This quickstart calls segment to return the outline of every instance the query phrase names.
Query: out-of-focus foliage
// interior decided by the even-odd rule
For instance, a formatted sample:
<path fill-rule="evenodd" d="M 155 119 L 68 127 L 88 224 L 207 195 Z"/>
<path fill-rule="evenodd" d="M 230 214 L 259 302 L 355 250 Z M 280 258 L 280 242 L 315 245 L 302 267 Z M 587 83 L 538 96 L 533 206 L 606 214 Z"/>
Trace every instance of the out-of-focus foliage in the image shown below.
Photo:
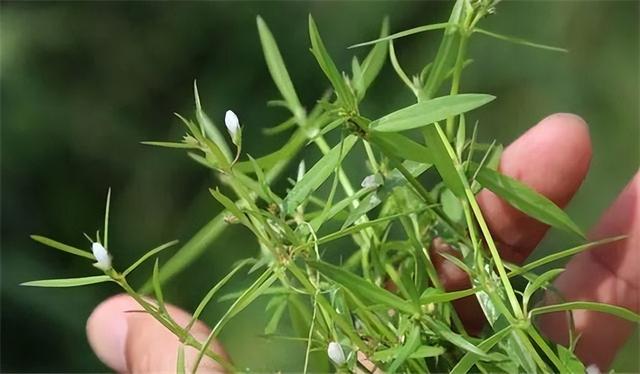
<path fill-rule="evenodd" d="M 376 38 L 382 16 L 389 14 L 392 32 L 437 21 L 449 12 L 449 4 L 442 2 L 374 2 L 106 3 L 2 3 L 0 30 L 2 161 L 2 359 L 0 371 L 102 371 L 106 369 L 91 353 L 84 334 L 84 322 L 94 306 L 116 288 L 90 287 L 71 290 L 24 289 L 16 285 L 29 279 L 87 275 L 85 263 L 43 248 L 28 238 L 30 233 L 55 234 L 56 238 L 89 248 L 80 232 L 90 233 L 101 224 L 104 196 L 109 185 L 113 188 L 111 242 L 117 265 L 126 265 L 153 246 L 175 238 L 185 240 L 220 209 L 205 189 L 215 183 L 208 172 L 180 153 L 141 146 L 139 140 L 178 138 L 182 130 L 172 112 L 190 113 L 193 109 L 192 80 L 197 77 L 203 106 L 220 126 L 226 109 L 234 109 L 245 126 L 245 148 L 257 156 L 277 148 L 284 138 L 264 136 L 260 129 L 286 119 L 284 110 L 265 107 L 265 99 L 278 96 L 264 63 L 254 19 L 260 13 L 274 32 L 304 105 L 309 107 L 327 86 L 308 49 L 307 13 L 313 13 L 329 49 L 342 69 L 350 67 L 348 45 Z M 489 92 L 499 99 L 481 114 L 480 137 L 507 143 L 549 113 L 560 111 L 579 113 L 590 123 L 594 153 L 591 172 L 568 210 L 582 227 L 590 227 L 638 167 L 639 33 L 638 2 L 508 2 L 500 4 L 498 15 L 484 22 L 484 28 L 568 48 L 569 54 L 550 53 L 498 42 L 479 35 L 472 39 L 469 53 L 475 61 L 465 72 L 463 92 Z M 293 343 L 271 344 L 257 336 L 265 324 L 263 306 L 257 305 L 228 326 L 221 338 L 238 365 L 265 369 L 298 367 L 290 358 L 303 356 L 303 347 Z M 204 292 L 227 271 L 234 260 L 258 250 L 233 228 L 213 247 L 186 273 L 166 286 L 165 299 L 188 309 L 193 308 Z M 373 117 L 411 100 L 387 63 L 380 80 L 370 88 L 364 110 Z M 414 74 L 437 46 L 437 34 L 423 34 L 397 41 L 396 49 L 407 71 Z M 618 371 L 638 371 L 637 334 L 614 365 Z M 541 252 L 566 247 L 570 236 L 555 232 L 541 244 Z M 218 302 L 205 320 L 215 321 L 227 306 Z"/>

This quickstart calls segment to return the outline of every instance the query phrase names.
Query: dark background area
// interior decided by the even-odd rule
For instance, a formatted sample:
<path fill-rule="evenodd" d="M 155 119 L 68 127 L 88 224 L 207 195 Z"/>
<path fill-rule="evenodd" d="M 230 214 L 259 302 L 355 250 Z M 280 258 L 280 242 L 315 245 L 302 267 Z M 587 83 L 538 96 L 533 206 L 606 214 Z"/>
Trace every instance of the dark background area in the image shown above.
<path fill-rule="evenodd" d="M 260 129 L 287 119 L 284 110 L 265 107 L 266 100 L 279 98 L 263 60 L 254 19 L 260 13 L 272 29 L 302 101 L 309 108 L 328 85 L 308 50 L 307 13 L 312 13 L 331 54 L 342 69 L 349 69 L 352 52 L 363 58 L 367 49 L 347 50 L 346 46 L 376 37 L 382 17 L 389 14 L 392 32 L 447 19 L 450 6 L 447 2 L 191 2 L 180 3 L 122 2 L 2 2 L 0 24 L 2 193 L 1 262 L 1 372 L 91 372 L 107 370 L 90 351 L 83 326 L 94 305 L 117 290 L 115 286 L 103 285 L 69 289 L 20 288 L 19 283 L 35 279 L 71 277 L 98 274 L 84 260 L 46 248 L 28 239 L 33 232 L 88 248 L 82 232 L 94 233 L 102 224 L 104 198 L 109 185 L 113 190 L 110 242 L 116 265 L 125 266 L 150 248 L 174 238 L 184 242 L 221 209 L 206 190 L 217 181 L 182 152 L 157 149 L 138 144 L 143 140 L 175 140 L 184 133 L 172 112 L 193 116 L 192 82 L 197 78 L 204 108 L 220 126 L 226 109 L 233 108 L 245 126 L 245 146 L 252 155 L 263 155 L 278 148 L 286 138 L 263 136 Z M 469 53 L 475 61 L 464 73 L 462 91 L 494 93 L 499 99 L 477 114 L 481 139 L 495 139 L 506 144 L 549 113 L 561 111 L 578 113 L 590 123 L 594 153 L 590 175 L 567 210 L 583 228 L 589 228 L 638 168 L 639 112 L 639 3 L 635 1 L 520 1 L 499 4 L 498 14 L 483 22 L 484 28 L 570 49 L 569 55 L 542 51 L 475 36 Z M 238 366 L 263 371 L 299 369 L 303 348 L 295 343 L 273 344 L 258 337 L 265 323 L 264 305 L 256 304 L 230 324 L 220 337 Z M 226 272 L 235 260 L 254 254 L 258 247 L 239 229 L 228 230 L 196 263 L 166 286 L 166 299 L 191 310 L 206 290 Z M 371 118 L 412 101 L 387 62 L 377 82 L 370 89 L 363 110 Z M 441 33 L 415 35 L 397 42 L 398 55 L 407 73 L 415 74 L 432 57 Z M 639 372 L 637 333 L 614 364 L 619 372 Z M 554 232 L 545 239 L 538 254 L 566 247 L 576 240 Z M 214 322 L 229 304 L 215 303 L 203 317 Z M 149 265 L 133 276 L 134 283 L 143 282 L 150 273 Z"/>

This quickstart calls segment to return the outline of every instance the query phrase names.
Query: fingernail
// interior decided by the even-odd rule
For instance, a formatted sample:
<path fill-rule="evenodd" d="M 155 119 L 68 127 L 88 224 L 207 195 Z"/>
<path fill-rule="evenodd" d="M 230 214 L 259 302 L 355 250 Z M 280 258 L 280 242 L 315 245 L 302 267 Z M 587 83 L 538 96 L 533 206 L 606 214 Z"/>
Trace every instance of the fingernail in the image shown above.
<path fill-rule="evenodd" d="M 95 353 L 102 362 L 117 372 L 127 372 L 127 367 L 125 353 L 125 347 L 128 327 L 126 311 L 134 310 L 139 308 L 131 298 L 125 295 L 121 294 L 112 297 L 104 301 L 96 307 L 90 316 L 87 322 L 87 334 L 90 345 Z"/>

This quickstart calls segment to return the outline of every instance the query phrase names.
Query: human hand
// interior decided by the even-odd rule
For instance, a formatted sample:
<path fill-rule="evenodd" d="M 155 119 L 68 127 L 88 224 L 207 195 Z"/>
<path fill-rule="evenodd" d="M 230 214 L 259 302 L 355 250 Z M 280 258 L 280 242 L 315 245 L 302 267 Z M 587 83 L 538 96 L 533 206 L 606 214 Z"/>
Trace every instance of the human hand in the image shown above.
<path fill-rule="evenodd" d="M 640 173 L 636 175 L 592 230 L 590 237 L 594 239 L 624 234 L 629 235 L 627 239 L 604 245 L 575 256 L 555 284 L 568 300 L 592 300 L 621 306 L 640 312 L 639 292 L 640 234 L 640 199 L 638 192 L 640 185 Z M 500 171 L 523 182 L 549 198 L 561 207 L 567 204 L 579 187 L 587 172 L 591 156 L 591 146 L 587 126 L 579 117 L 568 114 L 556 114 L 546 118 L 505 149 L 501 160 Z M 124 313 L 141 308 L 126 295 L 117 295 L 105 301 L 94 310 L 87 323 L 87 332 L 91 346 L 102 361 L 117 372 L 175 372 L 177 351 L 180 343 L 176 337 L 146 313 Z M 542 239 L 548 227 L 516 210 L 489 191 L 481 191 L 477 198 L 488 223 L 505 259 L 515 263 L 522 263 Z M 606 369 L 631 332 L 632 324 L 615 317 L 590 311 L 575 311 L 574 315 L 577 332 L 582 335 L 575 351 L 584 362 Z M 433 260 L 448 291 L 469 288 L 468 276 L 442 257 L 434 254 Z M 456 301 L 456 308 L 468 329 L 478 331 L 484 323 L 482 313 L 474 297 Z M 550 338 L 560 343 L 566 343 L 568 330 L 563 314 L 542 319 L 542 328 Z M 185 324 L 189 322 L 189 314 L 175 307 L 169 307 L 169 311 L 178 323 Z M 220 366 L 210 359 L 204 358 L 198 371 L 221 372 Z M 202 322 L 192 328 L 193 335 L 201 341 L 210 331 Z M 187 365 L 194 358 L 196 351 L 188 348 L 185 353 Z M 436 241 L 433 251 L 448 251 L 448 246 Z M 219 354 L 224 354 L 222 347 L 215 342 L 211 348 Z"/>

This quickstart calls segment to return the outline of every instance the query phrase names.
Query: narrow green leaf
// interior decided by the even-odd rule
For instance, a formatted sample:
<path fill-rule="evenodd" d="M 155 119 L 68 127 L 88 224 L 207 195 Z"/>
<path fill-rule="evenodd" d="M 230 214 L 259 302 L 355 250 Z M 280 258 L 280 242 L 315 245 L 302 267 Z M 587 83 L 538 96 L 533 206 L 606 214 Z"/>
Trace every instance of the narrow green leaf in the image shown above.
<path fill-rule="evenodd" d="M 177 113 L 173 114 L 179 119 L 180 119 L 183 124 L 189 131 L 192 136 L 200 142 L 202 143 L 204 140 L 204 136 L 203 134 L 192 121 L 188 120 L 181 115 Z M 199 105 L 199 98 L 197 98 L 196 106 L 197 105 Z"/>
<path fill-rule="evenodd" d="M 440 290 L 433 288 L 429 288 L 424 291 L 420 297 L 420 303 L 424 305 L 431 303 L 443 303 L 448 302 L 466 297 L 473 295 L 480 291 L 474 288 L 458 291 L 444 292 Z"/>
<path fill-rule="evenodd" d="M 32 281 L 21 283 L 22 286 L 43 287 L 52 287 L 56 288 L 81 286 L 100 283 L 107 282 L 112 280 L 109 276 L 105 275 L 101 275 L 97 276 L 93 276 L 77 278 L 53 279 Z"/>
<path fill-rule="evenodd" d="M 224 219 L 228 212 L 224 211 L 213 218 L 206 224 L 187 242 L 180 248 L 172 258 L 167 261 L 161 270 L 160 275 L 161 283 L 174 276 L 184 269 L 190 263 L 197 259 L 215 238 L 219 236 L 227 225 Z M 152 290 L 151 278 L 140 289 L 140 293 L 147 293 Z"/>
<path fill-rule="evenodd" d="M 265 328 L 264 333 L 268 335 L 275 333 L 282 317 L 288 305 L 286 298 L 282 298 L 284 299 L 278 303 L 277 306 Z"/>
<path fill-rule="evenodd" d="M 407 36 L 423 32 L 428 31 L 443 29 L 450 25 L 448 23 L 438 23 L 416 27 L 411 29 L 396 33 L 390 35 L 366 42 L 356 44 L 348 47 L 350 49 L 383 42 L 396 39 Z"/>
<path fill-rule="evenodd" d="M 422 91 L 419 95 L 420 99 L 427 99 L 431 98 L 435 95 L 445 79 L 446 73 L 453 64 L 453 59 L 457 51 L 452 47 L 458 39 L 459 35 L 459 27 L 464 21 L 465 10 L 468 3 L 464 0 L 456 0 L 449 19 L 443 34 L 443 36 L 437 51 L 435 59 L 430 70 Z"/>
<path fill-rule="evenodd" d="M 263 293 L 266 290 L 278 279 L 278 274 L 273 273 L 272 269 L 267 269 L 230 307 L 218 321 L 209 334 L 203 343 L 194 363 L 194 367 L 198 367 L 200 362 L 204 356 L 206 350 L 225 324 Z"/>
<path fill-rule="evenodd" d="M 370 131 L 368 140 L 372 143 L 380 147 L 387 156 L 393 156 L 402 160 L 410 160 L 426 164 L 432 164 L 432 158 L 430 150 L 424 146 L 399 133 L 372 131 Z"/>
<path fill-rule="evenodd" d="M 227 284 L 230 279 L 240 270 L 245 266 L 253 261 L 253 259 L 245 259 L 237 264 L 234 269 L 233 269 L 210 289 L 205 296 L 200 302 L 196 308 L 194 312 L 191 320 L 187 326 L 186 330 L 188 331 L 199 318 L 205 307 L 209 304 L 213 297 L 223 286 Z"/>
<path fill-rule="evenodd" d="M 390 61 L 394 70 L 398 76 L 405 84 L 412 91 L 417 98 L 418 95 L 418 91 L 402 68 L 399 62 L 396 54 L 394 45 L 393 41 L 390 41 L 389 48 Z"/>
<path fill-rule="evenodd" d="M 414 325 L 400 350 L 398 350 L 397 355 L 387 370 L 388 373 L 395 373 L 400 367 L 417 349 L 420 345 L 420 329 L 418 325 Z"/>
<path fill-rule="evenodd" d="M 288 73 L 284 62 L 276 42 L 272 34 L 267 25 L 259 15 L 256 20 L 263 52 L 271 76 L 278 89 L 292 111 L 294 112 L 301 109 L 301 105 L 292 82 Z"/>
<path fill-rule="evenodd" d="M 331 122 L 322 128 L 319 133 L 316 134 L 310 138 L 309 137 L 308 143 L 310 143 L 323 136 L 333 130 L 339 127 L 348 120 L 346 119 L 348 118 L 341 117 Z"/>
<path fill-rule="evenodd" d="M 451 374 L 462 374 L 467 373 L 480 358 L 472 352 L 467 352 L 458 362 L 451 370 Z M 477 346 L 484 351 L 489 351 L 492 347 L 504 339 L 508 334 L 511 330 L 511 326 L 508 326 L 486 339 Z"/>
<path fill-rule="evenodd" d="M 455 333 L 451 331 L 449 327 L 442 322 L 441 321 L 429 318 L 430 319 L 426 319 L 427 326 L 437 334 L 446 340 L 455 345 L 482 358 L 488 359 L 489 357 L 486 352 L 482 349 L 474 345 L 460 335 Z"/>
<path fill-rule="evenodd" d="M 434 164 L 445 184 L 456 197 L 465 198 L 465 188 L 461 178 L 464 174 L 457 167 L 456 157 L 448 143 L 446 136 L 437 123 L 435 126 L 429 126 L 424 128 L 425 140 L 432 154 Z"/>
<path fill-rule="evenodd" d="M 159 265 L 158 258 L 156 258 L 154 263 L 152 281 L 155 297 L 158 304 L 159 310 L 164 313 L 166 312 L 163 295 L 159 278 Z"/>
<path fill-rule="evenodd" d="M 440 97 L 418 103 L 389 114 L 379 119 L 372 122 L 370 127 L 376 131 L 385 132 L 397 132 L 422 127 L 472 110 L 494 100 L 494 96 L 482 94 L 461 94 Z"/>
<path fill-rule="evenodd" d="M 334 147 L 325 155 L 309 170 L 305 173 L 303 177 L 289 192 L 283 202 L 285 213 L 290 214 L 314 191 L 331 175 L 337 166 L 349 152 L 358 139 L 357 137 L 350 135 L 342 142 Z"/>
<path fill-rule="evenodd" d="M 627 238 L 628 237 L 625 235 L 608 238 L 600 240 L 581 245 L 561 251 L 553 253 L 549 255 L 520 267 L 517 267 L 508 274 L 509 277 L 523 274 L 531 271 L 534 269 L 560 259 L 571 256 L 602 245 Z"/>
<path fill-rule="evenodd" d="M 393 220 L 412 213 L 412 212 L 406 212 L 407 213 L 402 213 L 386 216 L 369 221 L 331 233 L 318 239 L 317 244 L 323 244 L 340 238 L 363 230 L 370 227 Z M 414 213 L 421 212 L 418 210 L 413 212 Z"/>
<path fill-rule="evenodd" d="M 371 50 L 363 62 L 361 68 L 361 73 L 357 77 L 354 73 L 354 86 L 358 88 L 360 98 L 362 98 L 368 88 L 378 75 L 386 59 L 387 49 L 388 51 L 387 43 L 377 43 Z M 388 35 L 389 23 L 386 16 L 382 24 L 380 36 L 384 37 Z"/>
<path fill-rule="evenodd" d="M 534 281 L 528 284 L 525 288 L 523 295 L 523 305 L 527 305 L 531 297 L 536 291 L 542 287 L 546 286 L 550 281 L 556 277 L 566 269 L 553 269 L 546 272 L 537 277 Z"/>
<path fill-rule="evenodd" d="M 482 186 L 490 190 L 508 202 L 512 206 L 530 216 L 542 222 L 562 230 L 574 233 L 584 238 L 584 234 L 580 228 L 576 225 L 564 211 L 547 198 L 520 182 L 514 179 L 487 168 L 482 168 L 478 173 L 477 180 Z"/>
<path fill-rule="evenodd" d="M 361 300 L 368 304 L 380 303 L 392 308 L 394 308 L 409 313 L 415 313 L 416 311 L 413 305 L 392 293 L 371 283 L 356 275 L 339 267 L 324 262 L 314 261 L 308 261 L 307 265 L 317 270 L 325 276 L 339 284 L 354 295 L 365 299 Z"/>
<path fill-rule="evenodd" d="M 462 156 L 466 140 L 466 120 L 464 114 L 459 116 L 459 121 L 456 134 L 455 143 L 455 149 L 459 160 L 462 160 Z"/>
<path fill-rule="evenodd" d="M 618 306 L 595 302 L 581 301 L 577 301 L 575 302 L 568 302 L 534 308 L 530 311 L 530 315 L 534 316 L 537 315 L 562 311 L 579 310 L 587 310 L 606 313 L 622 318 L 635 323 L 640 322 L 640 315 L 628 309 Z"/>
<path fill-rule="evenodd" d="M 247 217 L 233 201 L 223 194 L 217 189 L 210 189 L 210 192 L 215 199 L 222 204 L 224 208 L 233 214 L 240 222 L 249 227 L 252 227 Z"/>
<path fill-rule="evenodd" d="M 126 276 L 133 271 L 149 258 L 157 254 L 163 250 L 168 248 L 178 243 L 177 239 L 163 244 L 157 247 L 152 249 L 139 258 L 137 261 L 130 266 L 123 272 L 123 276 Z"/>
<path fill-rule="evenodd" d="M 111 188 L 109 188 L 108 191 L 106 199 L 105 208 L 104 223 L 103 232 L 103 244 L 106 249 L 108 249 L 109 218 L 110 210 L 111 192 Z"/>
<path fill-rule="evenodd" d="M 161 147 L 167 148 L 186 149 L 197 149 L 201 148 L 198 145 L 194 144 L 172 142 L 150 141 L 142 141 L 141 144 L 146 145 Z"/>
<path fill-rule="evenodd" d="M 478 28 L 474 28 L 474 32 L 492 37 L 513 43 L 546 50 L 566 53 L 569 51 L 563 48 L 552 46 L 531 42 L 525 39 L 504 35 L 503 35 Z"/>
<path fill-rule="evenodd" d="M 445 348 L 440 346 L 419 346 L 408 358 L 421 358 L 436 357 L 441 355 L 446 352 Z M 370 358 L 374 361 L 378 361 L 385 362 L 389 361 L 398 355 L 399 350 L 404 347 L 395 347 L 375 352 Z"/>
<path fill-rule="evenodd" d="M 568 370 L 569 373 L 582 373 L 586 372 L 586 370 L 583 363 L 579 360 L 575 354 L 565 347 L 561 345 L 556 345 L 558 356 L 561 361 Z"/>
<path fill-rule="evenodd" d="M 329 55 L 321 38 L 314 20 L 310 14 L 309 16 L 309 31 L 312 47 L 312 52 L 317 60 L 321 68 L 330 81 L 338 97 L 345 109 L 350 110 L 355 109 L 355 103 L 354 98 L 342 75 Z"/>
<path fill-rule="evenodd" d="M 321 215 L 311 220 L 310 224 L 314 231 L 318 231 L 322 224 L 327 221 L 331 219 L 339 213 L 344 210 L 351 206 L 352 202 L 360 198 L 369 191 L 366 189 L 359 189 L 354 195 L 348 196 L 336 203 L 332 205 L 328 211 L 323 211 Z"/>
<path fill-rule="evenodd" d="M 295 117 L 291 117 L 289 118 L 283 122 L 275 126 L 268 128 L 266 128 L 262 130 L 265 135 L 274 135 L 285 131 L 289 129 L 294 127 L 297 123 L 297 119 Z"/>
<path fill-rule="evenodd" d="M 451 190 L 445 188 L 442 192 L 440 196 L 440 200 L 442 205 L 442 209 L 447 216 L 454 222 L 461 222 L 463 218 L 463 207 L 459 199 L 455 196 Z"/>
<path fill-rule="evenodd" d="M 42 236 L 36 235 L 30 235 L 31 239 L 47 246 L 69 253 L 82 257 L 89 258 L 87 259 L 95 260 L 95 258 L 91 252 L 90 252 L 73 247 L 56 241 Z"/>
<path fill-rule="evenodd" d="M 347 218 L 344 222 L 341 229 L 343 229 L 349 226 L 355 222 L 361 217 L 365 215 L 372 210 L 381 204 L 381 200 L 378 196 L 374 191 L 368 195 L 361 201 L 360 201 L 359 205 L 350 212 Z"/>
<path fill-rule="evenodd" d="M 529 349 L 534 349 L 528 340 L 527 336 L 523 333 L 518 335 L 518 330 L 513 330 L 507 339 L 507 350 L 512 353 L 513 361 L 517 363 L 521 369 L 518 371 L 532 374 L 536 374 L 538 372 L 534 356 L 537 353 L 532 353 Z M 542 372 L 547 372 L 546 365 Z"/>
<path fill-rule="evenodd" d="M 216 156 L 228 162 L 232 159 L 232 155 L 227 143 L 226 139 L 204 111 L 201 104 L 196 81 L 194 79 L 194 85 L 193 85 L 196 108 L 196 119 L 201 128 L 204 129 L 205 133 L 211 141 L 207 143 L 214 143 L 215 147 L 211 150 L 215 153 L 221 152 Z"/>
<path fill-rule="evenodd" d="M 274 166 L 283 162 L 283 160 L 291 160 L 299 150 L 307 141 L 307 135 L 303 130 L 295 133 L 289 140 L 289 141 L 276 151 L 267 155 L 257 158 L 256 161 L 263 170 L 271 170 Z M 250 173 L 254 171 L 253 163 L 249 161 L 243 161 L 234 165 L 234 169 L 243 173 Z"/>

